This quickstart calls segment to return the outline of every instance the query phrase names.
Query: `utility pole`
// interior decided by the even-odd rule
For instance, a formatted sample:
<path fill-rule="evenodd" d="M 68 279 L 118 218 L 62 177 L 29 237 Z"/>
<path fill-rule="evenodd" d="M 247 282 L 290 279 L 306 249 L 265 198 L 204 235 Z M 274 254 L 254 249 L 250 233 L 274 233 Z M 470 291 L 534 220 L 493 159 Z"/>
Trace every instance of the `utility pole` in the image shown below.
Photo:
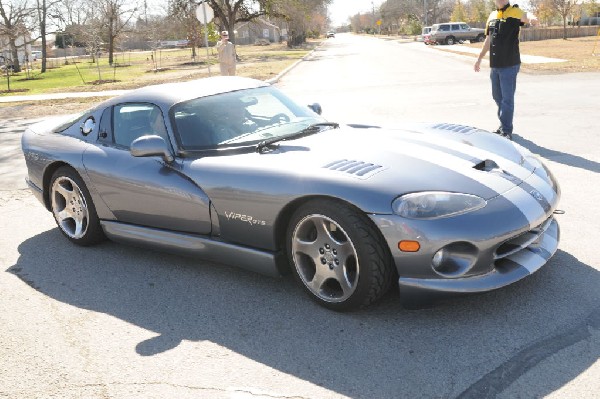
<path fill-rule="evenodd" d="M 424 27 L 428 25 L 428 19 L 427 4 L 427 0 L 424 0 Z"/>
<path fill-rule="evenodd" d="M 371 1 L 372 7 L 372 18 L 373 32 L 375 32 L 375 26 L 376 22 L 375 15 L 375 10 L 374 3 L 375 2 Z"/>

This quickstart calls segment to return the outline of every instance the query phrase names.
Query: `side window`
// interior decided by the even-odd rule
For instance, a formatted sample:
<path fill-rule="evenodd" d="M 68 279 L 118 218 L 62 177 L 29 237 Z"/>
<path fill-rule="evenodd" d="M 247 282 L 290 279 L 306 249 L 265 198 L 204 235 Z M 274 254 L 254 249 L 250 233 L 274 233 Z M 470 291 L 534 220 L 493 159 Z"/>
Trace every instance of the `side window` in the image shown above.
<path fill-rule="evenodd" d="M 456 31 L 460 30 L 460 25 L 454 24 L 456 25 L 452 25 L 452 31 Z"/>
<path fill-rule="evenodd" d="M 464 24 L 461 24 L 460 26 L 462 30 L 468 30 L 470 29 L 468 25 Z"/>
<path fill-rule="evenodd" d="M 167 132 L 161 110 L 156 105 L 144 103 L 129 103 L 117 105 L 113 109 L 113 140 L 116 145 L 128 148 L 135 139 L 147 135 L 159 135 L 168 142 Z"/>
<path fill-rule="evenodd" d="M 102 143 L 112 143 L 113 140 L 112 135 L 111 122 L 112 112 L 112 108 L 110 107 L 103 111 L 100 122 L 99 128 L 98 141 Z"/>
<path fill-rule="evenodd" d="M 441 25 L 440 28 L 441 31 L 449 31 L 449 25 Z"/>

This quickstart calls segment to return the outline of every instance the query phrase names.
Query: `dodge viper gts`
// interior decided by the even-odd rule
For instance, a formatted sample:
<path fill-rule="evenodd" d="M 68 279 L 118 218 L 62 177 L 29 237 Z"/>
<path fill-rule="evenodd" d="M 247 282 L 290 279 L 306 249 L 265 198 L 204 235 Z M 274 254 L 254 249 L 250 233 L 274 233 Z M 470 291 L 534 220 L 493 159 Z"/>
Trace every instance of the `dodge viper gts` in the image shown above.
<path fill-rule="evenodd" d="M 52 214 L 62 234 L 73 243 L 85 246 L 107 239 L 231 264 L 276 277 L 291 271 L 309 296 L 320 304 L 336 311 L 367 306 L 380 298 L 396 282 L 401 297 L 407 301 L 494 290 L 523 279 L 545 265 L 558 248 L 559 228 L 554 216 L 561 192 L 555 178 L 540 159 L 518 144 L 477 128 L 450 124 L 403 124 L 390 129 L 361 125 L 339 125 L 321 118 L 318 106 L 299 105 L 277 89 L 261 81 L 235 77 L 221 77 L 141 88 L 107 101 L 81 114 L 45 120 L 28 128 L 21 140 L 28 170 L 27 183 L 35 195 Z"/>

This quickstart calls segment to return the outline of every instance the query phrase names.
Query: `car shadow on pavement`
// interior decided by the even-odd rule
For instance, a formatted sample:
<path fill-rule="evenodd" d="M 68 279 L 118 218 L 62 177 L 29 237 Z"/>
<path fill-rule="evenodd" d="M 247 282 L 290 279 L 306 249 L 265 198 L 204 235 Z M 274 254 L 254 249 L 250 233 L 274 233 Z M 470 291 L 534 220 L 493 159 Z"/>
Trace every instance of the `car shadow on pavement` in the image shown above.
<path fill-rule="evenodd" d="M 501 290 L 484 295 L 456 299 L 425 310 L 409 311 L 400 307 L 396 292 L 389 293 L 380 303 L 365 310 L 342 314 L 329 311 L 312 302 L 290 277 L 274 279 L 229 267 L 107 242 L 94 247 L 82 248 L 68 243 L 56 228 L 25 240 L 18 248 L 21 257 L 8 270 L 34 289 L 53 299 L 79 308 L 106 314 L 156 333 L 155 337 L 138 343 L 134 350 L 141 356 L 154 356 L 176 347 L 184 340 L 194 341 L 207 340 L 274 369 L 350 397 L 393 398 L 401 396 L 489 398 L 526 379 L 528 397 L 544 396 L 566 384 L 595 363 L 598 353 L 587 356 L 570 356 L 561 366 L 562 373 L 551 377 L 526 372 L 557 352 L 589 338 L 590 329 L 599 329 L 599 291 L 582 287 L 600 287 L 600 273 L 565 251 L 559 251 L 549 264 L 526 280 Z M 110 367 L 128 367 L 117 362 Z"/>
<path fill-rule="evenodd" d="M 533 142 L 515 134 L 514 139 L 515 142 L 523 146 L 532 152 L 552 161 L 564 164 L 565 165 L 583 169 L 600 174 L 600 162 L 593 161 L 579 156 L 543 147 Z"/>

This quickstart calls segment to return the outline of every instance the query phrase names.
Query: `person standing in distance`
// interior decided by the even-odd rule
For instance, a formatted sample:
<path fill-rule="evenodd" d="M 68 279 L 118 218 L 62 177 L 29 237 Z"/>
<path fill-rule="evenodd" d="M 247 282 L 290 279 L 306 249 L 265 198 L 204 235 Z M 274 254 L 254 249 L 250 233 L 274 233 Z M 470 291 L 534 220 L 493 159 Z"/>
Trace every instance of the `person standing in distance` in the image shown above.
<path fill-rule="evenodd" d="M 229 41 L 228 31 L 221 31 L 221 39 L 216 45 L 220 67 L 221 75 L 226 76 L 235 76 L 236 70 L 236 55 L 235 48 L 234 44 Z"/>
<path fill-rule="evenodd" d="M 529 15 L 516 5 L 511 5 L 508 0 L 495 0 L 496 10 L 491 13 L 487 21 L 485 30 L 486 38 L 479 56 L 474 66 L 475 72 L 479 72 L 482 59 L 490 50 L 490 64 L 491 70 L 490 74 L 492 86 L 492 96 L 498 108 L 497 113 L 501 126 L 494 132 L 512 140 L 514 108 L 514 99 L 517 77 L 521 63 L 519 45 L 519 39 L 520 27 L 527 23 L 533 24 L 538 21 L 533 15 Z"/>

